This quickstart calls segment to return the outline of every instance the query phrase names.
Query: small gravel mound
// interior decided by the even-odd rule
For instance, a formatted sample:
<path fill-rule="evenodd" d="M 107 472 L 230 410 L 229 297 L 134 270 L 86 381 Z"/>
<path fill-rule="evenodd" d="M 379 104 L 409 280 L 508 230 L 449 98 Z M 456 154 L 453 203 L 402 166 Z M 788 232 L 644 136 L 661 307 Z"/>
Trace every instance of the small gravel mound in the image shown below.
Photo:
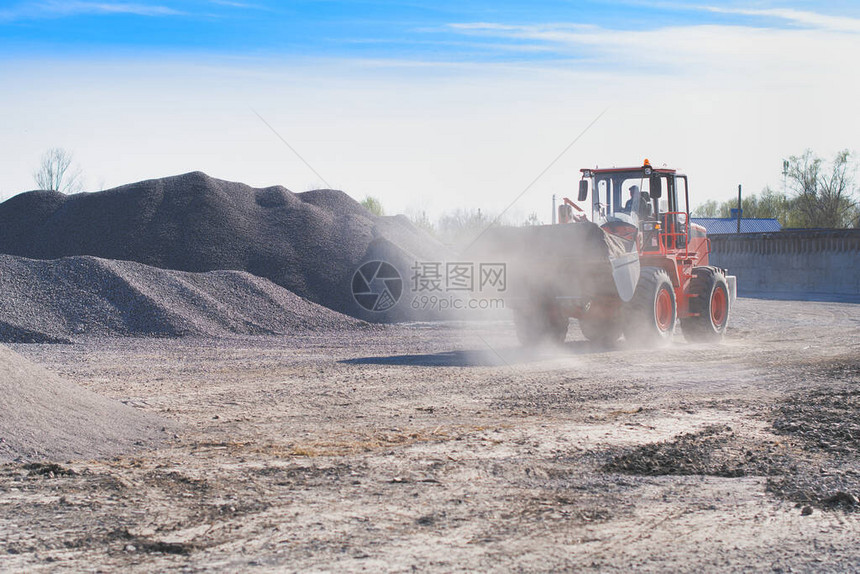
<path fill-rule="evenodd" d="M 756 445 L 755 449 L 741 445 L 737 437 L 730 427 L 723 425 L 711 425 L 698 432 L 682 434 L 672 440 L 647 444 L 624 450 L 604 465 L 603 471 L 648 476 L 673 475 L 704 475 L 726 477 L 738 477 L 750 475 L 765 475 L 782 474 L 792 467 L 792 462 L 783 455 L 777 454 L 772 446 Z"/>
<path fill-rule="evenodd" d="M 767 490 L 777 496 L 803 504 L 808 504 L 825 509 L 841 509 L 853 512 L 860 512 L 860 416 L 860 391 L 855 387 L 860 378 L 860 369 L 852 362 L 838 362 L 821 371 L 811 373 L 812 377 L 843 382 L 832 386 L 790 395 L 775 405 L 772 424 L 774 432 L 800 444 L 808 462 L 801 467 L 800 472 L 767 480 Z"/>
<path fill-rule="evenodd" d="M 853 386 L 860 378 L 860 369 L 855 365 L 850 372 L 846 366 L 845 372 L 853 375 L 852 386 L 808 392 L 791 396 L 777 406 L 773 426 L 774 430 L 779 434 L 795 436 L 803 440 L 807 447 L 835 454 L 852 455 L 856 457 L 860 452 L 860 390 Z"/>
<path fill-rule="evenodd" d="M 782 476 L 768 478 L 766 490 L 777 497 L 795 502 L 799 505 L 812 505 L 823 509 L 848 511 L 860 513 L 860 473 L 854 464 L 835 464 L 825 474 L 820 467 L 811 466 L 803 471 Z"/>
<path fill-rule="evenodd" d="M 129 336 L 222 336 L 232 334 L 281 334 L 329 329 L 361 328 L 362 322 L 308 301 L 268 280 L 240 271 L 221 271 L 194 273 L 165 270 L 133 262 L 105 260 L 93 257 L 72 257 L 55 260 L 35 260 L 0 254 L 0 342 L 67 342 L 76 335 Z"/>
<path fill-rule="evenodd" d="M 166 423 L 159 418 L 97 395 L 62 379 L 25 359 L 4 346 L 0 346 L 0 391 L 4 399 L 0 402 L 0 463 L 19 462 L 80 460 L 111 456 L 156 443 L 165 437 Z"/>
<path fill-rule="evenodd" d="M 159 268 L 195 272 L 222 270 L 242 270 L 267 279 L 307 299 L 343 313 L 371 320 L 395 320 L 411 313 L 406 300 L 387 313 L 367 313 L 352 300 L 352 277 L 362 263 L 385 258 L 405 276 L 416 260 L 440 260 L 441 245 L 416 228 L 404 216 L 376 217 L 340 190 L 319 190 L 296 194 L 280 186 L 259 189 L 194 173 L 139 182 L 100 192 L 67 196 L 46 190 L 23 193 L 0 204 L 0 252 L 29 258 L 46 259 L 85 255 L 114 260 L 134 261 Z"/>

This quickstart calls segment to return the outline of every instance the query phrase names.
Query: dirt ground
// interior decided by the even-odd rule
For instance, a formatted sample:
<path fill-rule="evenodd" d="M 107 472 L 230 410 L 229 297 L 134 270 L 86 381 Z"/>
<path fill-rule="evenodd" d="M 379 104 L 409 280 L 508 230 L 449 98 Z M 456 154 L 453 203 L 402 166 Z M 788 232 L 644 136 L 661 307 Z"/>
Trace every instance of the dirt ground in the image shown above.
<path fill-rule="evenodd" d="M 315 335 L 213 339 L 92 339 L 70 345 L 13 345 L 15 351 L 89 389 L 178 422 L 180 430 L 166 446 L 111 460 L 0 466 L 0 571 L 574 571 L 860 571 L 860 325 L 860 305 L 740 300 L 735 307 L 730 334 L 720 346 L 688 345 L 679 331 L 668 349 L 596 348 L 584 341 L 574 321 L 564 347 L 526 352 L 517 347 L 511 323 L 423 324 Z"/>

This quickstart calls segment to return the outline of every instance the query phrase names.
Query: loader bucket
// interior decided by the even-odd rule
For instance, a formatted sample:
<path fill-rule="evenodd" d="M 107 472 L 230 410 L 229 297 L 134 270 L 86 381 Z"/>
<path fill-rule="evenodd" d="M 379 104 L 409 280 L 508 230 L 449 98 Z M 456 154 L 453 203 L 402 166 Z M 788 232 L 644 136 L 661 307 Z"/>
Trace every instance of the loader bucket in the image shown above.
<path fill-rule="evenodd" d="M 465 255 L 476 261 L 490 261 L 506 264 L 507 288 L 504 295 L 507 306 L 514 308 L 528 306 L 538 300 L 554 299 L 574 306 L 598 297 L 618 297 L 627 302 L 632 297 L 639 275 L 639 261 L 635 245 L 609 234 L 592 222 L 577 222 L 565 224 L 518 227 L 499 227 L 488 230 L 469 249 Z"/>

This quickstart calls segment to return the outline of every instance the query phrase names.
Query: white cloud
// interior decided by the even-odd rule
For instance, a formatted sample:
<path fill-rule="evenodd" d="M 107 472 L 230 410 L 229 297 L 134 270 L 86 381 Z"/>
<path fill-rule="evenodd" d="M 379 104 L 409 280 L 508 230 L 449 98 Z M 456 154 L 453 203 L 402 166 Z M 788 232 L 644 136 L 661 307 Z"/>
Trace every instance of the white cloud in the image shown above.
<path fill-rule="evenodd" d="M 622 30 L 563 23 L 518 26 L 493 23 L 459 23 L 450 25 L 449 29 L 467 36 L 489 38 L 496 42 L 506 41 L 510 49 L 551 48 L 556 58 L 587 60 L 591 71 L 605 70 L 607 75 L 627 74 L 644 75 L 684 75 L 691 77 L 725 75 L 752 82 L 763 80 L 794 83 L 800 75 L 809 78 L 837 72 L 841 69 L 846 82 L 851 83 L 859 70 L 855 55 L 860 52 L 860 34 L 834 33 L 832 29 L 780 28 L 710 24 Z M 849 22 L 840 19 L 841 28 L 849 29 Z M 810 21 L 810 13 L 802 13 Z"/>
<path fill-rule="evenodd" d="M 90 15 L 125 14 L 143 16 L 174 16 L 183 14 L 182 12 L 166 6 L 119 2 L 64 1 L 58 0 L 48 0 L 50 1 L 24 3 L 12 8 L 0 10 L 0 21 L 14 21 L 64 17 L 89 14 Z"/>
<path fill-rule="evenodd" d="M 240 8 L 255 9 L 259 10 L 261 9 L 266 9 L 262 6 L 255 4 L 230 0 L 210 0 L 210 3 L 222 6 L 225 6 L 235 8 Z"/>
<path fill-rule="evenodd" d="M 860 19 L 842 16 L 830 16 L 808 11 L 804 11 L 786 8 L 768 9 L 743 9 L 716 7 L 707 6 L 703 9 L 714 13 L 744 15 L 780 19 L 801 26 L 831 31 L 853 33 L 860 33 Z"/>

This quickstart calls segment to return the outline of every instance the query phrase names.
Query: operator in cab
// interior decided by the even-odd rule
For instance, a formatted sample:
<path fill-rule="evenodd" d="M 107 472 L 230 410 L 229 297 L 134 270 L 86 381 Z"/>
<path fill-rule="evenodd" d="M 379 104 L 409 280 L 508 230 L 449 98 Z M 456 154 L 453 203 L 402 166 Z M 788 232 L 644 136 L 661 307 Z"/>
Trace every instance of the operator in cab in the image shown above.
<path fill-rule="evenodd" d="M 640 189 L 638 185 L 632 185 L 629 189 L 630 196 L 624 206 L 624 212 L 632 214 L 633 213 L 634 199 L 638 194 L 640 198 L 638 209 L 638 214 L 641 220 L 650 216 L 651 216 L 651 212 L 650 195 L 646 192 L 640 192 Z"/>
<path fill-rule="evenodd" d="M 628 213 L 632 212 L 634 201 L 635 196 L 639 193 L 639 185 L 632 185 L 629 189 L 629 198 L 624 206 L 624 211 Z"/>

